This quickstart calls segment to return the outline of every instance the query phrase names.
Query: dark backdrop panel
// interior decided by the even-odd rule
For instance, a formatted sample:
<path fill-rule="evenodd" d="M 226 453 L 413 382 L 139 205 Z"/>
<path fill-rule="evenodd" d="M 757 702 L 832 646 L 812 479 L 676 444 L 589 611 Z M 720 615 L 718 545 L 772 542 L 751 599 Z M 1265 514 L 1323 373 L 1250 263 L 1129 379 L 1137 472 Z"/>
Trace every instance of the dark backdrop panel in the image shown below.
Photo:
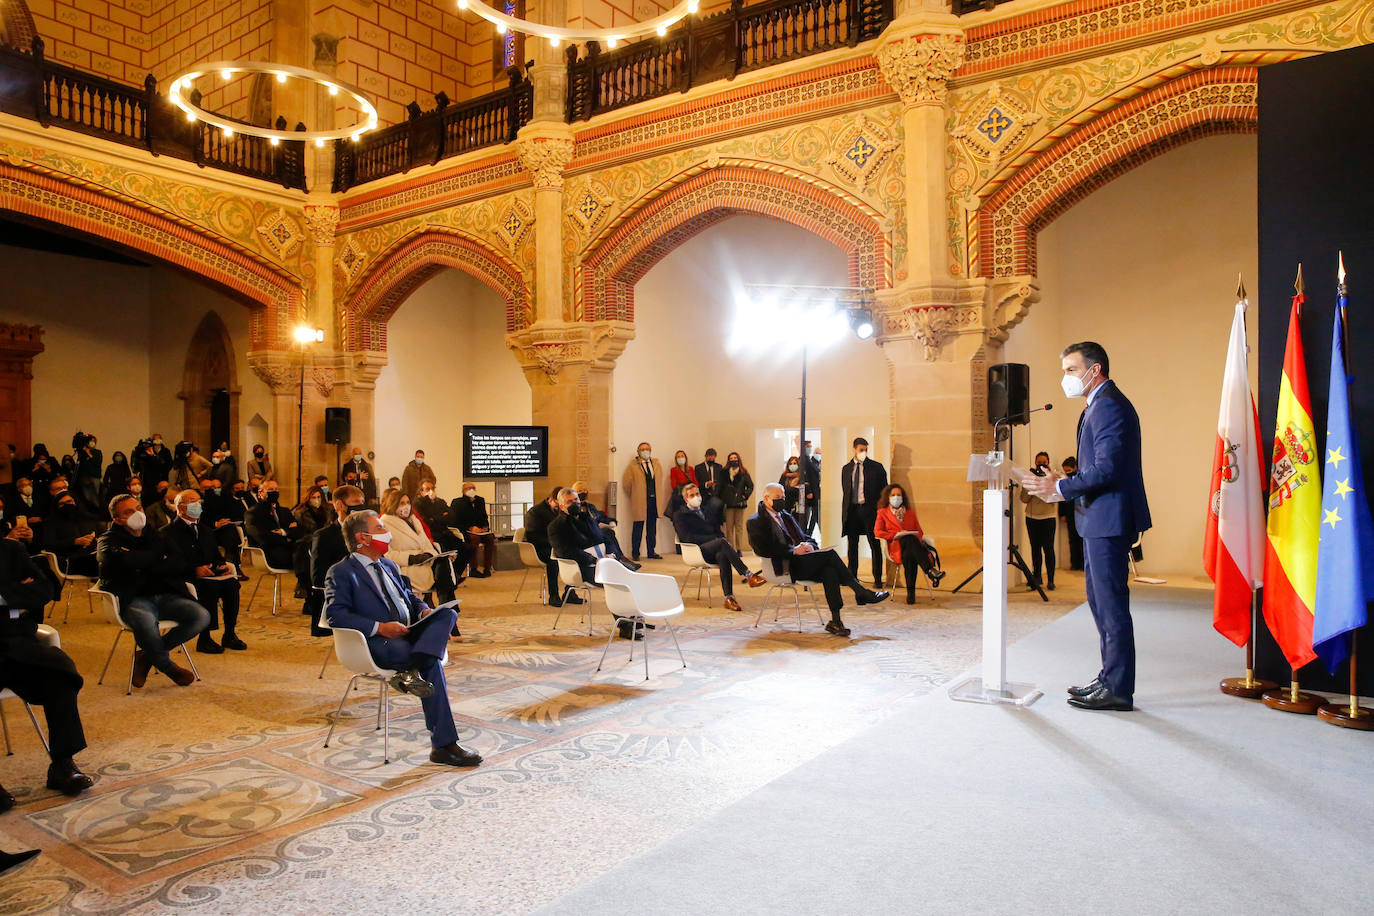
<path fill-rule="evenodd" d="M 1374 47 L 1362 47 L 1259 69 L 1259 322 L 1260 416 L 1266 456 L 1272 448 L 1277 400 L 1295 272 L 1302 262 L 1307 297 L 1302 324 L 1317 439 L 1324 444 L 1338 250 L 1344 252 L 1350 303 L 1348 309 L 1353 420 L 1361 445 L 1366 487 L 1374 485 L 1374 176 Z M 1289 668 L 1264 625 L 1255 642 L 1259 675 L 1287 684 Z M 1344 665 L 1333 678 L 1319 662 L 1300 671 L 1302 686 L 1343 692 L 1349 677 Z M 1374 634 L 1368 626 L 1359 633 L 1363 660 L 1359 674 L 1362 695 L 1374 694 Z"/>

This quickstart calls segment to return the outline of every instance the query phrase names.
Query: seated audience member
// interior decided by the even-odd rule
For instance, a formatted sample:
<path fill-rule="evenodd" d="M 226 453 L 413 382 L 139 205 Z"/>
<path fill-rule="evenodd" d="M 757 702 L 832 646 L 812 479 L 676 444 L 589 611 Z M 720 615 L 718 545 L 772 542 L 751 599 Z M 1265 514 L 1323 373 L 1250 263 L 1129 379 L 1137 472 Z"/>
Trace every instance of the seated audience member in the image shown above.
<path fill-rule="evenodd" d="M 422 592 L 434 590 L 440 604 L 451 602 L 455 598 L 452 570 L 447 560 L 436 560 L 437 555 L 443 551 L 427 536 L 406 495 L 401 490 L 388 490 L 383 494 L 381 520 L 392 536 L 389 556 L 403 571 L 417 589 Z"/>
<path fill-rule="evenodd" d="M 246 483 L 241 480 L 234 481 L 231 485 L 231 499 L 238 504 L 241 515 L 237 520 L 241 521 L 245 518 L 248 511 L 257 503 L 256 495 L 256 488 L 262 483 L 261 478 L 253 477 Z"/>
<path fill-rule="evenodd" d="M 451 529 L 456 527 L 456 521 L 448 503 L 436 494 L 436 483 L 425 482 L 421 484 L 419 495 L 412 502 L 413 508 L 426 527 L 432 540 L 436 542 L 445 551 L 456 550 L 461 547 L 460 555 L 465 561 L 469 553 L 463 538 L 453 533 Z M 460 569 L 457 556 L 454 557 L 455 569 Z"/>
<path fill-rule="evenodd" d="M 111 457 L 111 463 L 106 469 L 99 488 L 98 507 L 103 509 L 114 495 L 130 492 L 130 482 L 133 476 L 133 471 L 123 451 L 115 451 Z"/>
<path fill-rule="evenodd" d="M 246 473 L 250 476 L 256 476 L 264 480 L 275 480 L 275 470 L 262 444 L 255 444 L 252 448 L 252 459 L 247 462 Z"/>
<path fill-rule="evenodd" d="M 151 487 L 145 486 L 141 502 L 144 508 L 148 510 L 167 499 L 167 492 L 171 487 L 165 479 L 161 479 L 154 482 Z"/>
<path fill-rule="evenodd" d="M 5 511 L 4 501 L 0 499 L 0 538 L 16 543 L 31 559 L 37 558 L 43 548 L 41 539 L 37 531 L 29 525 L 27 519 L 20 515 L 9 516 Z M 61 584 L 46 562 L 35 559 L 40 576 L 47 585 L 50 602 L 61 596 Z"/>
<path fill-rule="evenodd" d="M 561 488 L 554 488 L 553 492 L 544 500 L 531 506 L 524 517 L 524 540 L 533 545 L 540 560 L 545 563 L 549 606 L 559 607 L 563 603 L 558 578 L 558 567 L 553 558 L 548 532 L 549 526 L 558 516 L 557 494 Z M 579 595 L 573 594 L 568 596 L 568 603 L 573 604 L 583 603 Z"/>
<path fill-rule="evenodd" d="M 713 448 L 708 448 L 705 452 L 703 462 L 694 467 L 695 477 L 704 498 L 720 497 L 718 486 L 723 477 L 724 468 L 716 461 L 718 452 Z"/>
<path fill-rule="evenodd" d="M 497 540 L 491 529 L 485 499 L 478 495 L 474 484 L 464 482 L 461 496 L 455 498 L 449 506 L 454 525 L 462 531 L 467 545 L 471 551 L 470 564 L 470 575 L 477 577 L 489 577 L 492 573 Z"/>
<path fill-rule="evenodd" d="M 98 574 L 95 541 L 103 527 L 98 521 L 80 507 L 71 491 L 60 495 L 52 515 L 44 526 L 43 547 L 56 555 L 60 565 L 65 573 L 95 578 Z"/>
<path fill-rule="evenodd" d="M 945 574 L 940 568 L 936 556 L 927 544 L 914 507 L 910 502 L 904 489 L 900 484 L 890 484 L 880 494 L 874 532 L 875 536 L 888 542 L 889 558 L 904 569 L 908 604 L 914 604 L 916 574 L 918 570 L 924 571 L 936 588 Z"/>
<path fill-rule="evenodd" d="M 240 603 L 240 583 L 233 577 L 231 567 L 221 558 L 216 541 L 214 525 L 204 516 L 204 501 L 196 490 L 183 490 L 176 497 L 177 518 L 161 532 L 171 552 L 180 564 L 180 577 L 196 586 L 196 601 L 209 613 L 209 625 L 198 637 L 196 651 L 208 654 L 221 654 L 226 649 L 242 650 L 247 648 L 245 643 L 237 637 L 236 628 Z M 219 629 L 221 607 L 224 621 L 222 644 L 214 641 L 211 632 Z"/>
<path fill-rule="evenodd" d="M 800 458 L 792 455 L 787 461 L 778 481 L 784 488 L 784 501 L 786 510 L 798 514 L 803 514 L 799 509 L 800 487 L 804 478 L 801 471 Z"/>
<path fill-rule="evenodd" d="M 326 499 L 323 490 L 318 486 L 312 486 L 304 495 L 300 503 L 292 509 L 292 514 L 303 531 L 303 536 L 308 537 L 321 528 L 335 521 L 334 509 Z"/>
<path fill-rule="evenodd" d="M 309 593 L 309 542 L 301 527 L 288 510 L 279 504 L 279 487 L 277 481 L 265 481 L 259 487 L 257 504 L 245 516 L 245 530 L 250 542 L 264 549 L 269 566 L 278 569 L 293 569 L 297 579 L 295 597 L 305 599 Z"/>
<path fill-rule="evenodd" d="M 329 569 L 348 555 L 342 525 L 348 514 L 365 509 L 365 499 L 361 489 L 346 485 L 335 490 L 332 506 L 336 517 L 335 522 L 316 531 L 310 538 L 310 553 L 312 590 L 307 602 L 307 608 L 312 618 L 312 636 L 329 636 L 331 631 L 326 627 L 321 627 L 320 622 L 324 604 L 323 591 Z"/>
<path fill-rule="evenodd" d="M 876 603 L 888 599 L 890 592 L 865 589 L 836 552 L 830 549 L 820 550 L 815 541 L 805 536 L 794 516 L 785 510 L 783 487 L 775 482 L 763 486 L 763 496 L 756 513 L 749 518 L 746 524 L 750 544 L 755 554 L 772 563 L 775 574 L 822 582 L 832 619 L 826 626 L 826 631 L 839 636 L 848 636 L 850 632 L 841 619 L 843 600 L 840 589 L 843 584 L 851 589 L 859 606 Z"/>
<path fill-rule="evenodd" d="M 578 481 L 573 484 L 573 489 L 577 492 L 583 511 L 582 521 L 590 530 L 595 529 L 599 536 L 607 554 L 616 558 L 624 565 L 633 571 L 639 570 L 641 565 L 631 560 L 622 550 L 615 532 L 615 519 L 607 515 L 590 502 L 588 489 L 585 483 Z"/>
<path fill-rule="evenodd" d="M 136 476 L 132 476 L 128 485 L 128 493 L 138 499 L 141 505 L 145 505 L 144 500 L 144 493 L 145 489 L 142 480 Z M 108 499 L 105 503 L 105 507 L 108 508 Z M 112 494 L 111 498 L 115 495 L 120 494 Z"/>
<path fill-rule="evenodd" d="M 159 488 L 162 498 L 156 503 L 150 506 L 147 511 L 147 523 L 154 530 L 159 530 L 165 527 L 175 519 L 176 513 L 174 501 L 176 496 L 180 491 L 179 487 L 169 484 Z"/>
<path fill-rule="evenodd" d="M 0 539 L 0 592 L 4 606 L 0 608 L 0 689 L 9 689 L 27 703 L 43 706 L 47 723 L 50 761 L 46 786 L 73 797 L 93 785 L 93 781 L 78 769 L 73 759 L 86 745 L 76 697 L 84 682 L 71 658 L 59 648 L 45 645 L 37 638 L 37 628 L 50 595 L 46 581 L 18 541 Z M 0 785 L 0 814 L 14 806 L 15 798 Z"/>
<path fill-rule="evenodd" d="M 195 674 L 171 662 L 170 651 L 206 630 L 211 620 L 208 612 L 189 597 L 181 564 L 160 533 L 147 527 L 147 518 L 131 496 L 121 495 L 112 499 L 109 509 L 113 524 L 98 540 L 99 588 L 116 596 L 119 601 L 119 617 L 133 633 L 136 645 L 132 682 L 135 687 L 143 687 L 151 668 L 155 667 L 179 686 L 189 686 L 195 679 Z M 172 621 L 176 626 L 164 635 L 160 633 L 158 621 Z"/>
<path fill-rule="evenodd" d="M 401 482 L 399 477 L 395 476 L 388 478 L 387 489 L 400 489 Z"/>
<path fill-rule="evenodd" d="M 5 497 L 10 507 L 11 518 L 25 517 L 30 527 L 40 531 L 42 522 L 49 512 L 49 504 L 46 489 L 41 493 L 36 493 L 33 482 L 28 477 L 22 477 L 15 481 L 13 494 L 6 494 Z"/>
<path fill-rule="evenodd" d="M 421 698 L 426 727 L 431 731 L 431 762 L 460 767 L 480 765 L 481 756 L 457 745 L 457 730 L 452 716 L 442 662 L 451 630 L 456 626 L 457 613 L 451 608 L 431 609 L 415 596 L 396 564 L 386 558 L 392 537 L 374 511 L 364 510 L 344 518 L 343 533 L 350 555 L 330 568 L 326 580 L 326 614 L 330 627 L 356 629 L 366 637 L 369 651 L 378 666 L 399 672 L 391 678 L 391 687 Z"/>
<path fill-rule="evenodd" d="M 705 561 L 718 565 L 720 582 L 726 609 L 740 611 L 741 607 L 733 594 L 734 579 L 732 570 L 739 573 L 752 588 L 762 586 L 766 581 L 760 573 L 749 571 L 738 552 L 724 538 L 719 521 L 715 516 L 709 517 L 703 509 L 703 498 L 697 485 L 689 484 L 683 490 L 685 505 L 674 514 L 673 523 L 679 542 L 697 544 Z"/>
<path fill-rule="evenodd" d="M 235 522 L 243 521 L 241 507 L 233 500 L 222 481 L 207 475 L 201 482 L 202 526 L 211 529 L 215 542 L 229 562 L 238 567 L 241 563 L 242 538 L 240 528 Z"/>
<path fill-rule="evenodd" d="M 603 587 L 595 580 L 595 568 L 598 557 L 604 555 L 604 549 L 599 538 L 591 534 L 588 528 L 581 523 L 583 512 L 576 491 L 571 488 L 560 488 L 556 493 L 557 513 L 547 528 L 552 557 L 575 561 L 584 583 L 596 588 Z M 630 620 L 613 613 L 616 618 L 619 638 L 642 639 L 643 635 L 639 628 L 635 628 Z M 572 601 L 573 593 L 569 592 L 569 603 L 578 603 Z M 551 561 L 556 569 L 558 563 Z"/>
<path fill-rule="evenodd" d="M 674 456 L 674 465 L 671 469 L 669 482 L 672 489 L 676 492 L 689 483 L 699 485 L 694 469 L 691 465 L 687 453 L 683 450 L 678 450 Z"/>
<path fill-rule="evenodd" d="M 339 479 L 341 483 L 361 488 L 364 493 L 366 501 L 370 504 L 374 504 L 378 497 L 376 482 L 372 466 L 363 456 L 361 448 L 354 446 L 349 460 L 340 468 Z M 353 475 L 352 480 L 348 479 L 350 471 Z"/>
<path fill-rule="evenodd" d="M 238 479 L 239 475 L 236 461 L 226 447 L 214 451 L 211 458 L 212 466 L 208 473 L 224 486 L 230 485 L 234 479 Z"/>
<path fill-rule="evenodd" d="M 755 485 L 738 452 L 730 452 L 727 456 L 724 476 L 718 494 L 724 505 L 725 523 L 723 530 L 727 541 L 738 550 L 742 550 L 747 541 L 745 520 L 748 516 Z"/>
<path fill-rule="evenodd" d="M 331 493 L 331 489 L 328 476 L 322 474 L 316 476 L 312 485 L 320 488 L 327 502 L 332 499 Z"/>
<path fill-rule="evenodd" d="M 418 495 L 423 482 L 436 483 L 437 479 L 433 470 L 425 461 L 425 454 L 423 450 L 416 450 L 413 461 L 405 467 L 400 484 L 400 489 L 413 501 Z"/>

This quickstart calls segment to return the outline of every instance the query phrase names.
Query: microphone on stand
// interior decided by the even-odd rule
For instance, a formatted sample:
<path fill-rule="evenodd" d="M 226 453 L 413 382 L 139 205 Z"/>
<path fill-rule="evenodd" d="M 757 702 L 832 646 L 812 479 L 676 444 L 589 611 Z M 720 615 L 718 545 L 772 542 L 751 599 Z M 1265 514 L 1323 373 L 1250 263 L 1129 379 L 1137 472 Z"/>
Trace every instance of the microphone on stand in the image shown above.
<path fill-rule="evenodd" d="M 1052 403 L 1046 403 L 1041 407 L 1030 409 L 1012 416 L 1005 417 L 995 422 L 994 427 L 994 443 L 1000 442 L 1007 437 L 1000 428 L 1005 424 L 1009 424 L 1012 420 L 1023 419 L 1036 412 L 1046 411 L 1050 411 L 1054 408 Z"/>

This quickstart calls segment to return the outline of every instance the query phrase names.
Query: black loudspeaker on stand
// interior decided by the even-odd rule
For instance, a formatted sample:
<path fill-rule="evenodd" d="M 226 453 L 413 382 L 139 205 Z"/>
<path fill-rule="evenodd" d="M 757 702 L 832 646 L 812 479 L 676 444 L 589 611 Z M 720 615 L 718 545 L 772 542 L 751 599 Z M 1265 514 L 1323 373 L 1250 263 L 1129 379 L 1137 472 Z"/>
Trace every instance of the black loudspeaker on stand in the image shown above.
<path fill-rule="evenodd" d="M 325 438 L 327 443 L 336 444 L 336 456 L 335 469 L 341 467 L 341 452 L 342 446 L 351 440 L 351 409 L 347 407 L 327 407 L 325 413 Z"/>
<path fill-rule="evenodd" d="M 988 370 L 988 420 L 994 424 L 994 449 L 999 448 L 1004 439 L 1007 443 L 1006 460 L 1010 461 L 1014 452 L 1013 426 L 1029 423 L 1031 413 L 1052 410 L 1054 405 L 1048 403 L 1033 409 L 1029 407 L 1029 365 L 1007 363 L 991 366 Z M 1016 542 L 1011 493 L 1013 482 L 1008 478 L 1008 506 L 1006 513 L 1009 534 L 1007 564 L 1018 570 L 1047 603 L 1049 599 L 1044 588 L 1025 561 Z M 957 593 L 981 574 L 983 570 L 981 566 L 954 589 L 952 593 Z"/>

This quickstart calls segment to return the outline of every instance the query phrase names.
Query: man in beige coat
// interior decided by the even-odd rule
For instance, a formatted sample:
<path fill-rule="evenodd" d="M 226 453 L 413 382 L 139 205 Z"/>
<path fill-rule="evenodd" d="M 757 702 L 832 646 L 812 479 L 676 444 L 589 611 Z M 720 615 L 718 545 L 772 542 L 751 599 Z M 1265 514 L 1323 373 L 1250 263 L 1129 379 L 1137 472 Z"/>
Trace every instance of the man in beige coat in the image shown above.
<path fill-rule="evenodd" d="M 659 461 L 652 456 L 652 450 L 649 442 L 640 442 L 637 448 L 635 457 L 628 463 L 621 482 L 624 509 L 618 510 L 623 514 L 627 508 L 633 522 L 631 541 L 633 559 L 639 561 L 641 536 L 645 539 L 648 559 L 661 559 L 655 550 L 657 520 L 660 514 L 659 507 L 664 497 L 666 479 Z"/>

